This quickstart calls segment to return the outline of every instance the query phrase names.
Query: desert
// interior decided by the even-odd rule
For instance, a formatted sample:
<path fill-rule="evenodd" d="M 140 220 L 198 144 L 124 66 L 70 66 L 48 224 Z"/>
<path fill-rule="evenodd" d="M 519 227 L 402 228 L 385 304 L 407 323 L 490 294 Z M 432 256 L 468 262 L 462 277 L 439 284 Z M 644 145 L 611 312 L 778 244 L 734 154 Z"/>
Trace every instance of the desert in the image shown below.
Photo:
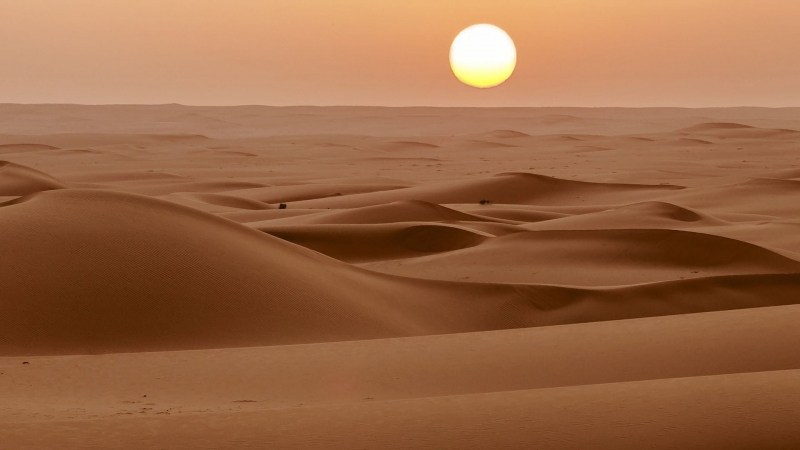
<path fill-rule="evenodd" d="M 384 448 L 477 449 L 800 448 L 800 108 L 437 108 L 133 105 L 1 104 L 0 119 L 0 448 Z"/>

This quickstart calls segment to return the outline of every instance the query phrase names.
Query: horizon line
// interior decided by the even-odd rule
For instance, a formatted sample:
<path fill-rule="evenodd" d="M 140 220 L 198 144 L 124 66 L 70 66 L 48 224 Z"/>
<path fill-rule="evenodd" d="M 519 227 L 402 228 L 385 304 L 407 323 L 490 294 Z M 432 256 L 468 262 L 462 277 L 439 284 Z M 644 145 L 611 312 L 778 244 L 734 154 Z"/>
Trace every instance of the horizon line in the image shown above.
<path fill-rule="evenodd" d="M 162 103 L 82 103 L 60 102 L 35 102 L 31 103 L 15 102 L 0 102 L 0 106 L 50 106 L 121 107 L 174 106 L 204 108 L 226 108 L 249 107 L 278 108 L 375 108 L 398 109 L 494 109 L 614 109 L 686 109 L 690 110 L 713 109 L 793 109 L 800 108 L 800 105 L 794 106 L 773 106 L 751 105 L 721 106 L 634 106 L 630 105 L 622 106 L 603 105 L 605 106 L 556 105 L 538 106 L 534 105 L 524 106 L 515 105 L 511 106 L 472 106 L 414 105 L 333 104 L 327 105 L 302 104 L 280 105 L 258 104 L 193 104 L 172 102 Z"/>

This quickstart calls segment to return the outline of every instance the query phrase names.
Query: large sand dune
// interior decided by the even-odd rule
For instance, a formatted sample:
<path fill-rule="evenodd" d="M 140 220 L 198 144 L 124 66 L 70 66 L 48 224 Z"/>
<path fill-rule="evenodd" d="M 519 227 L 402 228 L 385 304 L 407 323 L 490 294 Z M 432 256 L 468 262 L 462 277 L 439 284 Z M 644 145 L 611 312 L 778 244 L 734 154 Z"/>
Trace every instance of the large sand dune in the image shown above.
<path fill-rule="evenodd" d="M 489 286 L 477 290 L 490 295 L 468 298 L 471 289 L 395 278 L 366 272 L 230 221 L 189 208 L 141 196 L 104 191 L 67 189 L 40 193 L 3 204 L 0 208 L 0 226 L 11 239 L 4 239 L 0 247 L 4 255 L 0 280 L 4 287 L 0 310 L 0 351 L 7 354 L 108 352 L 260 345 L 428 334 L 533 325 L 532 309 L 513 287 Z M 417 233 L 408 238 L 437 239 L 436 234 Z"/>
<path fill-rule="evenodd" d="M 800 389 L 800 208 L 799 109 L 494 109 L 376 108 L 0 105 L 0 424 L 0 447 L 17 448 L 743 448 L 800 448 Z"/>

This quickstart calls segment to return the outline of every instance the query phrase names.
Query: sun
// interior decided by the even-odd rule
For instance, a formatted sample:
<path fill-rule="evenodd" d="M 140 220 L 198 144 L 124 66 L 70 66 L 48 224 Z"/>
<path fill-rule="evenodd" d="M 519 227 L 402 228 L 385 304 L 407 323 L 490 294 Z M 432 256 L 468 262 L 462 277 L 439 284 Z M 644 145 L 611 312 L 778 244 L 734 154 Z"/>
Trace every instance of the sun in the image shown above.
<path fill-rule="evenodd" d="M 506 32 L 497 26 L 489 24 L 476 24 L 465 29 L 458 34 L 451 45 L 450 54 L 450 62 L 453 73 L 464 84 L 478 88 L 489 88 L 497 86 L 505 82 L 513 74 L 517 60 L 517 52 L 514 42 Z"/>

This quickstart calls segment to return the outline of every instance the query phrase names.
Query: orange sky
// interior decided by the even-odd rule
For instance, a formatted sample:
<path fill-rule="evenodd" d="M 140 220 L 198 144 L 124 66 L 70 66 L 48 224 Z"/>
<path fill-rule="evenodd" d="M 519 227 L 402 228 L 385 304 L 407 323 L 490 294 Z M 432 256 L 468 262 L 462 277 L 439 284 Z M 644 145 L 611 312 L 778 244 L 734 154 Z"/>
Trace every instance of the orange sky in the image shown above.
<path fill-rule="evenodd" d="M 143 103 L 313 105 L 572 106 L 731 106 L 735 105 L 800 106 L 800 0 L 253 0 L 0 0 L 0 102 Z M 516 42 L 520 56 L 516 73 L 504 86 L 489 90 L 478 90 L 458 84 L 448 68 L 449 44 L 461 28 L 480 22 L 493 23 L 507 30 Z"/>

